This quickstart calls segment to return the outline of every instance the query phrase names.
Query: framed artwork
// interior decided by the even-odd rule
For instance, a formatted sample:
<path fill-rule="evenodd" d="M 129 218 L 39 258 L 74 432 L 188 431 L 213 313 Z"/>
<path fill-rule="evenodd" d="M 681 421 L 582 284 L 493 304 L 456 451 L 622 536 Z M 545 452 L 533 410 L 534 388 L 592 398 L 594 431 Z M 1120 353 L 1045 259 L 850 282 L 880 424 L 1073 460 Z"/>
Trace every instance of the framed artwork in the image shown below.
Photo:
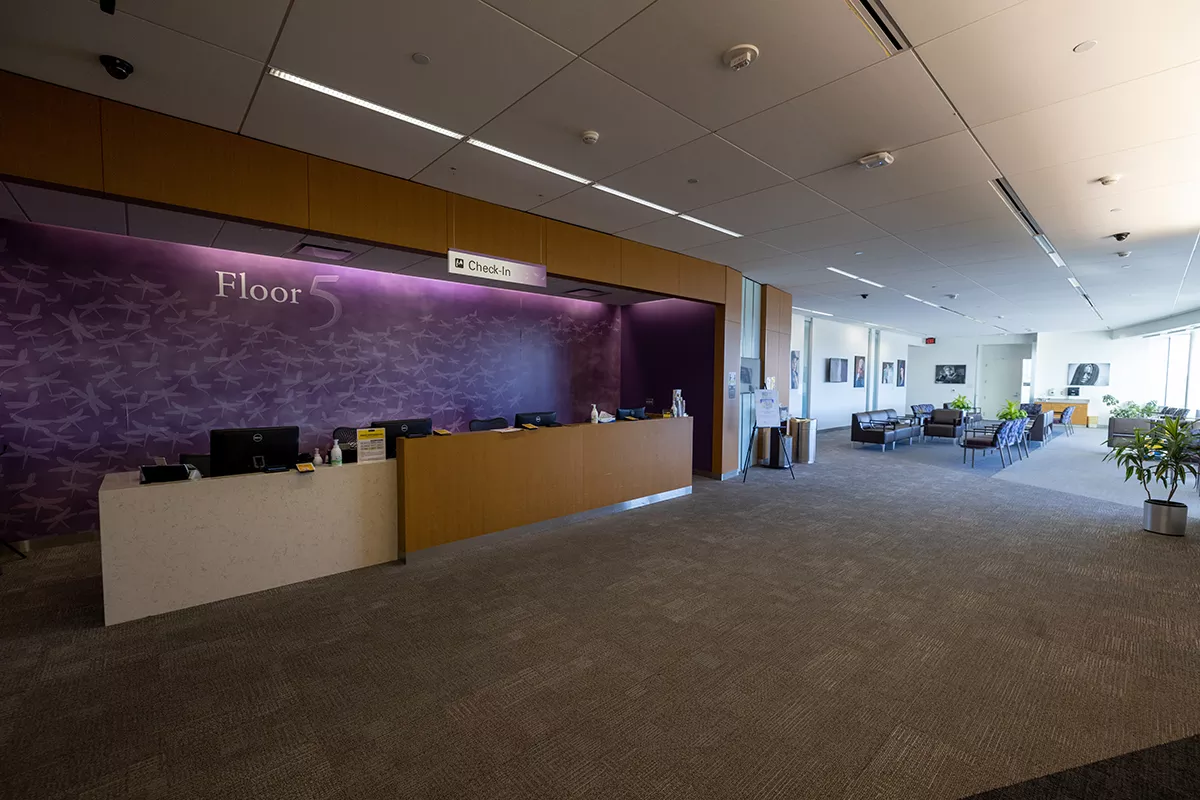
<path fill-rule="evenodd" d="M 854 373 L 853 388 L 865 388 L 865 356 L 854 356 Z"/>
<path fill-rule="evenodd" d="M 898 360 L 896 362 L 896 383 L 897 387 L 906 387 L 906 360 Z"/>
<path fill-rule="evenodd" d="M 960 364 L 958 365 L 939 365 L 935 366 L 935 383 L 940 384 L 965 384 L 966 376 L 966 364 Z"/>
<path fill-rule="evenodd" d="M 892 384 L 894 379 L 895 364 L 892 362 L 882 362 L 882 384 Z"/>
<path fill-rule="evenodd" d="M 795 390 L 800 389 L 800 362 L 801 352 L 793 349 L 790 353 L 790 389 Z"/>
<path fill-rule="evenodd" d="M 1078 363 L 1068 363 L 1068 386 L 1109 386 L 1110 363 L 1080 362 Z"/>
<path fill-rule="evenodd" d="M 836 383 L 843 382 L 847 382 L 848 368 L 848 363 L 847 359 L 841 358 L 828 358 L 827 364 L 826 382 Z"/>

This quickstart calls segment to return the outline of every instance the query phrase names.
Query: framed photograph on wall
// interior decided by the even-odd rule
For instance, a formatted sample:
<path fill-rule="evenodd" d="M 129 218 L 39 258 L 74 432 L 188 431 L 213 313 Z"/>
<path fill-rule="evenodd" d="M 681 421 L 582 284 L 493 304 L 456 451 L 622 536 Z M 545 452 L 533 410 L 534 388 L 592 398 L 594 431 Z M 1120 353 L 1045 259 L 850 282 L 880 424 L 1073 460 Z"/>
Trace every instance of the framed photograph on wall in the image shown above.
<path fill-rule="evenodd" d="M 848 360 L 843 358 L 828 358 L 827 363 L 826 382 L 834 383 L 847 382 L 848 368 Z"/>
<path fill-rule="evenodd" d="M 935 366 L 935 383 L 940 384 L 965 384 L 966 380 L 966 364 L 960 364 L 958 365 L 939 365 Z"/>
<path fill-rule="evenodd" d="M 896 362 L 896 387 L 906 387 L 906 360 L 898 360 Z"/>
<path fill-rule="evenodd" d="M 1079 362 L 1068 364 L 1068 386 L 1109 386 L 1110 363 Z"/>
<path fill-rule="evenodd" d="M 881 379 L 883 384 L 893 384 L 895 365 L 893 362 L 882 362 L 882 375 Z"/>
<path fill-rule="evenodd" d="M 854 356 L 854 373 L 853 388 L 865 388 L 865 356 Z"/>
<path fill-rule="evenodd" d="M 801 352 L 793 349 L 790 353 L 790 390 L 796 390 L 800 388 L 800 374 Z"/>

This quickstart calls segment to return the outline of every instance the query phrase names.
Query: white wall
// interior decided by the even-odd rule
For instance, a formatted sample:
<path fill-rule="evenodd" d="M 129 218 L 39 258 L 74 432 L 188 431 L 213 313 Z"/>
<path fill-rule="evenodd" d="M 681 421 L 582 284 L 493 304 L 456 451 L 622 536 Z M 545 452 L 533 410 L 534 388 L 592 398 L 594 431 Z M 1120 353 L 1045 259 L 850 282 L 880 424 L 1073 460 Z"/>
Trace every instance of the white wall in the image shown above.
<path fill-rule="evenodd" d="M 818 318 L 813 320 L 811 395 L 809 399 L 809 416 L 818 419 L 818 429 L 845 427 L 850 425 L 850 415 L 857 411 L 866 410 L 866 388 L 853 388 L 854 356 L 868 356 L 868 328 L 861 326 L 849 325 Z M 845 358 L 848 362 L 848 374 L 846 383 L 826 383 L 826 362 L 827 358 Z"/>
<path fill-rule="evenodd" d="M 1110 363 L 1110 385 L 1106 387 L 1080 387 L 1079 398 L 1089 400 L 1089 415 L 1107 417 L 1107 410 L 1100 398 L 1110 393 L 1120 400 L 1144 403 L 1151 400 L 1162 403 L 1163 365 L 1148 357 L 1149 345 L 1147 339 L 1137 338 L 1111 339 L 1107 331 L 1068 333 L 1042 333 L 1038 335 L 1034 382 L 1035 397 L 1046 398 L 1053 389 L 1055 399 L 1064 399 L 1069 379 L 1067 363 L 1089 362 Z"/>
<path fill-rule="evenodd" d="M 911 374 L 912 365 L 909 359 L 909 349 L 912 342 L 919 341 L 914 337 L 887 331 L 881 331 L 879 344 L 880 362 L 891 362 L 895 365 L 898 360 L 906 360 L 906 376 Z M 878 388 L 878 399 L 875 405 L 881 409 L 892 408 L 903 414 L 908 412 L 907 387 L 896 386 L 896 376 L 894 368 L 892 384 L 880 384 Z M 878 375 L 882 381 L 882 366 Z"/>
<path fill-rule="evenodd" d="M 982 345 L 1032 345 L 1036 336 L 1031 335 L 1002 335 L 978 337 L 941 338 L 935 345 L 914 345 L 909 348 L 909 359 L 905 408 L 914 404 L 930 403 L 937 407 L 952 400 L 959 394 L 964 394 L 974 402 L 976 396 L 978 361 L 978 348 Z M 935 366 L 944 364 L 966 364 L 966 384 L 960 385 L 935 384 Z"/>

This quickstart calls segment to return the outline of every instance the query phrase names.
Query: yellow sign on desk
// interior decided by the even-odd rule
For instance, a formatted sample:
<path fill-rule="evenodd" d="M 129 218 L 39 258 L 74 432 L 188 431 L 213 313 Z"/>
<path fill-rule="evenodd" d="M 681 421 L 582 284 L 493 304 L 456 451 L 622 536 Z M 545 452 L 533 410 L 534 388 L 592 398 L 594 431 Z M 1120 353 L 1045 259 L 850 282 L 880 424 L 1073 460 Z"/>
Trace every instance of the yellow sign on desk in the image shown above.
<path fill-rule="evenodd" d="M 386 430 L 382 428 L 366 428 L 357 430 L 357 463 L 381 461 L 386 460 Z"/>

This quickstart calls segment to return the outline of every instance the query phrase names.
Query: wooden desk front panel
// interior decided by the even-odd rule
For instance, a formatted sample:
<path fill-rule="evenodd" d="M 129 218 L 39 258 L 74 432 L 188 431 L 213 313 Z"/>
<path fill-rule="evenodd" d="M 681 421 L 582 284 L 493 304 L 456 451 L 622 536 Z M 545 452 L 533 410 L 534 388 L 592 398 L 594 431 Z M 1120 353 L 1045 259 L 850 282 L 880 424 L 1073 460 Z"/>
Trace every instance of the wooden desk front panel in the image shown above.
<path fill-rule="evenodd" d="M 515 433 L 482 432 L 397 440 L 398 528 L 400 551 L 409 552 L 565 516 L 691 485 L 692 419 L 654 420 L 633 423 L 583 424 Z"/>
<path fill-rule="evenodd" d="M 1076 410 L 1074 416 L 1074 421 L 1081 424 L 1086 424 L 1088 413 L 1088 401 L 1035 401 L 1041 403 L 1043 411 L 1052 411 L 1057 414 L 1061 413 L 1064 409 L 1070 406 L 1075 406 Z"/>

